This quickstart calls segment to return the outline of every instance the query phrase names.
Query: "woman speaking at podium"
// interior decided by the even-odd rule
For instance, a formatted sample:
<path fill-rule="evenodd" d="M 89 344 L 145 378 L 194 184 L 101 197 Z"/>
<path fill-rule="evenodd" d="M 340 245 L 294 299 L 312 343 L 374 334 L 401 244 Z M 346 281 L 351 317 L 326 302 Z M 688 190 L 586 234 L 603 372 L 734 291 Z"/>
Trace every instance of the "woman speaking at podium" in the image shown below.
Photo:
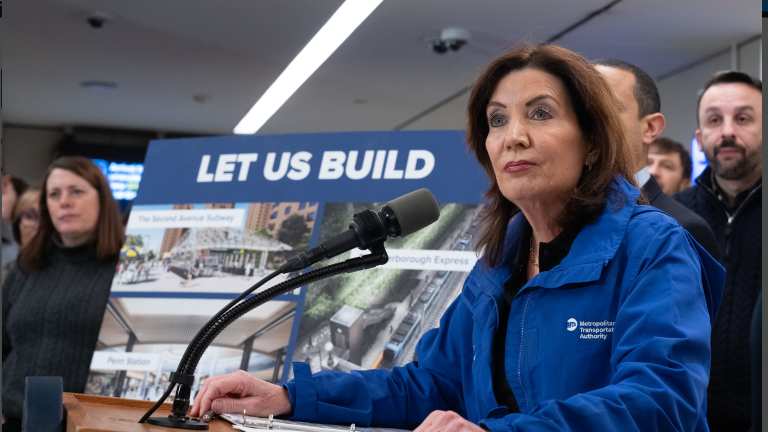
<path fill-rule="evenodd" d="M 525 46 L 490 63 L 473 85 L 468 106 L 467 142 L 490 178 L 489 203 L 479 243 L 485 254 L 465 280 L 462 293 L 446 311 L 438 328 L 425 333 L 417 348 L 418 361 L 393 370 L 311 373 L 307 364 L 294 363 L 294 380 L 281 386 L 264 383 L 242 371 L 208 380 L 196 398 L 192 416 L 209 410 L 266 416 L 279 413 L 300 420 L 415 429 L 420 432 L 458 431 L 706 431 L 706 393 L 710 364 L 710 334 L 722 293 L 725 272 L 674 219 L 649 206 L 635 183 L 632 151 L 627 142 L 615 97 L 601 75 L 583 57 L 555 45 Z"/>
<path fill-rule="evenodd" d="M 101 171 L 91 160 L 81 157 L 62 157 L 53 162 L 44 176 L 39 204 L 40 216 L 38 232 L 20 252 L 16 268 L 7 277 L 2 288 L 2 367 L 2 391 L 3 431 L 21 430 L 21 420 L 24 401 L 26 376 L 62 376 L 64 391 L 82 393 L 85 386 L 123 240 L 123 232 L 117 207 L 108 184 Z"/>

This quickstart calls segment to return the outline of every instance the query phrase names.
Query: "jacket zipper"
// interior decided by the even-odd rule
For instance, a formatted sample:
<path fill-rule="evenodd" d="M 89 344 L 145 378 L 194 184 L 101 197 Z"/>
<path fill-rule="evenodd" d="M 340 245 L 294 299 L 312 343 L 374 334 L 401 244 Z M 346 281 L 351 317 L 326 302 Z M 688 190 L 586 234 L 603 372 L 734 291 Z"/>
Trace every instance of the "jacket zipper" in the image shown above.
<path fill-rule="evenodd" d="M 494 350 L 494 346 L 495 340 L 499 327 L 500 315 L 498 305 L 495 298 L 487 291 L 478 285 L 478 288 L 484 293 L 490 297 L 494 306 L 496 314 L 496 323 L 494 331 L 492 336 L 491 343 L 491 351 L 492 355 L 495 355 Z M 475 348 L 473 345 L 473 364 L 476 356 Z M 495 393 L 493 400 L 496 401 Z M 492 379 L 496 378 L 492 374 Z M 491 366 L 493 369 L 493 361 Z"/>
<path fill-rule="evenodd" d="M 478 285 L 478 288 L 492 299 L 494 306 L 496 314 L 496 323 L 494 333 L 494 339 L 499 327 L 499 321 L 500 321 L 498 305 L 495 298 L 488 292 L 484 289 Z"/>
<path fill-rule="evenodd" d="M 518 362 L 518 368 L 517 372 L 519 381 L 525 397 L 526 406 L 530 409 L 530 405 L 526 389 L 522 379 L 522 359 L 524 346 L 525 330 L 525 325 L 527 314 L 528 309 L 531 298 L 532 292 L 529 291 L 524 308 L 523 314 L 521 322 L 521 336 L 519 353 Z"/>
<path fill-rule="evenodd" d="M 753 195 L 762 188 L 762 184 L 759 185 L 751 191 L 742 203 L 731 216 L 725 204 L 721 201 L 713 190 L 706 185 L 700 184 L 702 188 L 709 192 L 724 212 L 727 218 L 727 222 L 725 230 L 726 241 L 725 256 L 724 258 L 728 258 L 730 254 L 730 235 L 732 231 L 732 225 L 736 217 L 745 206 L 746 206 Z"/>

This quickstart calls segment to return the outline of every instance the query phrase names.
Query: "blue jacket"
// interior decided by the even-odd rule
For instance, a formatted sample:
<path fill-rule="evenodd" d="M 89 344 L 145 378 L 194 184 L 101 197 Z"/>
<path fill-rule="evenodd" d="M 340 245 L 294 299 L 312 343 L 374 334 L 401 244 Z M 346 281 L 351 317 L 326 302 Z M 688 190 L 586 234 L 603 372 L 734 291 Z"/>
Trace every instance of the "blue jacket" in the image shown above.
<path fill-rule="evenodd" d="M 439 328 L 425 333 L 417 348 L 418 362 L 389 371 L 320 372 L 313 375 L 305 363 L 294 363 L 294 381 L 287 384 L 297 420 L 404 428 L 415 429 L 433 410 L 451 410 L 492 431 L 706 431 L 706 393 L 710 364 L 710 331 L 719 307 L 724 281 L 724 269 L 670 217 L 654 208 L 634 204 L 640 192 L 620 178 L 610 194 L 607 207 L 594 225 L 585 225 L 560 265 L 531 279 L 519 292 L 511 306 L 505 349 L 507 378 L 522 413 L 510 414 L 496 403 L 492 384 L 492 347 L 499 320 L 497 303 L 503 302 L 503 283 L 508 279 L 524 220 L 518 216 L 509 224 L 502 263 L 488 271 L 477 265 L 466 278 L 463 291 L 442 317 Z"/>

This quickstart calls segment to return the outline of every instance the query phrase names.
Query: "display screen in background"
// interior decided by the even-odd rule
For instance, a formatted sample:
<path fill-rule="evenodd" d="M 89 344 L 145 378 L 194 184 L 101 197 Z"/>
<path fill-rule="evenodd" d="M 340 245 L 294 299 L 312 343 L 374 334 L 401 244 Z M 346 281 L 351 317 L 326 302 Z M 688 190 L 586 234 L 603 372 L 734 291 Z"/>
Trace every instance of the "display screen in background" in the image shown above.
<path fill-rule="evenodd" d="M 691 181 L 694 185 L 697 177 L 699 177 L 708 165 L 705 154 L 699 148 L 698 141 L 695 137 L 691 140 L 690 153 L 692 161 L 692 166 Z"/>
<path fill-rule="evenodd" d="M 111 162 L 101 159 L 93 159 L 93 162 L 101 169 L 108 181 L 114 197 L 117 200 L 123 200 L 128 201 L 132 200 L 136 197 L 139 185 L 144 169 L 144 165 L 140 163 L 131 163 Z"/>

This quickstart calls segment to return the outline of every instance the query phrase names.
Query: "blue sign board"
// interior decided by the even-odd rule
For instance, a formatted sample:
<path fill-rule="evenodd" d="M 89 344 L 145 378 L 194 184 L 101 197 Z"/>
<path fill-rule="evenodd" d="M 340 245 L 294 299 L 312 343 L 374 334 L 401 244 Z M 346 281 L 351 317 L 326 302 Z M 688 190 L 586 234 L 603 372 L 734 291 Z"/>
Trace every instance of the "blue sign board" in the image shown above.
<path fill-rule="evenodd" d="M 146 157 L 142 191 L 135 204 L 173 204 L 180 203 L 262 201 L 378 202 L 387 201 L 417 189 L 428 188 L 440 202 L 461 203 L 480 203 L 488 184 L 487 176 L 465 145 L 463 131 L 400 131 L 396 132 L 364 132 L 263 136 L 233 136 L 155 141 L 151 142 Z"/>
<path fill-rule="evenodd" d="M 395 326 L 406 325 L 395 320 L 393 303 L 425 317 L 437 314 L 435 297 L 452 297 L 478 257 L 467 247 L 482 217 L 483 194 L 489 187 L 488 177 L 466 145 L 463 131 L 393 131 L 261 136 L 231 136 L 151 141 L 143 167 L 95 161 L 123 192 L 141 177 L 141 192 L 136 196 L 126 231 L 126 238 L 110 295 L 126 321 L 137 327 L 138 343 L 171 343 L 175 333 L 141 332 L 152 315 L 174 315 L 168 322 L 175 326 L 197 327 L 197 314 L 212 313 L 297 252 L 318 245 L 323 231 L 324 239 L 346 228 L 356 208 L 386 202 L 423 187 L 432 191 L 441 207 L 441 220 L 419 233 L 387 242 L 392 268 L 371 269 L 371 279 L 339 278 L 335 289 L 300 289 L 277 298 L 250 319 L 253 327 L 241 322 L 244 332 L 273 327 L 269 322 L 256 321 L 260 313 L 276 326 L 292 315 L 289 336 L 267 338 L 276 346 L 259 348 L 265 353 L 285 346 L 285 365 L 281 379 L 288 379 L 291 358 L 317 363 L 316 343 L 332 342 L 347 360 L 370 367 L 378 354 L 389 359 L 391 368 L 407 350 L 405 340 L 387 358 L 382 353 Z M 330 317 L 349 304 L 372 315 L 366 322 L 388 322 L 370 328 L 379 335 L 377 345 L 365 346 L 352 328 L 340 330 L 353 332 L 343 338 L 328 333 Z M 246 335 L 225 332 L 220 346 L 239 347 Z M 283 274 L 271 282 L 277 283 L 288 277 Z M 183 301 L 187 309 L 176 306 Z"/>

